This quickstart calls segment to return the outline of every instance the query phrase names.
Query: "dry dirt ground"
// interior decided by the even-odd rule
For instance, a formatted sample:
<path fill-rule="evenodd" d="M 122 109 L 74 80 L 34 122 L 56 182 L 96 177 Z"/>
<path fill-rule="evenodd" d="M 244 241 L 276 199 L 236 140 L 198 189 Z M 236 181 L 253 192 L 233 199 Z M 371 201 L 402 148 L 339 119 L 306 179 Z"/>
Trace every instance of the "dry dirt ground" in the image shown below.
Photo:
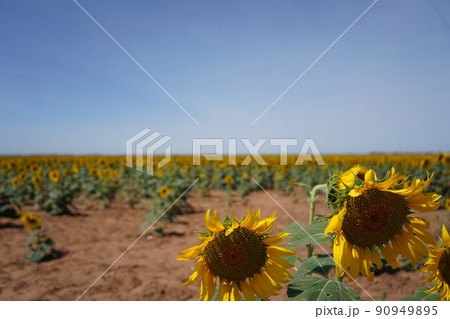
<path fill-rule="evenodd" d="M 79 300 L 199 300 L 199 283 L 184 287 L 182 285 L 193 271 L 194 263 L 190 261 L 177 261 L 177 252 L 198 244 L 196 230 L 201 231 L 206 230 L 202 219 L 207 208 L 217 209 L 221 217 L 233 213 L 239 218 L 248 212 L 248 208 L 256 209 L 261 208 L 263 218 L 276 211 L 278 218 L 273 228 L 273 232 L 279 232 L 296 220 L 307 224 L 309 209 L 305 201 L 305 195 L 301 189 L 296 189 L 297 202 L 293 195 L 287 196 L 278 195 L 275 191 L 268 191 L 290 215 L 286 213 L 264 192 L 255 192 L 249 195 L 246 202 L 241 202 L 236 196 L 236 201 L 230 207 L 225 204 L 224 192 L 211 192 L 211 196 L 200 198 L 194 189 L 190 195 L 188 202 L 192 209 L 176 217 L 174 222 L 167 225 L 165 237 L 142 237 L 107 271 L 109 266 L 141 235 L 140 226 L 144 219 L 145 202 L 139 208 L 132 209 L 118 202 L 113 202 L 110 209 L 104 210 L 92 209 L 80 210 L 81 215 L 73 216 L 46 216 L 44 212 L 28 207 L 26 208 L 43 219 L 43 229 L 54 229 L 50 236 L 55 242 L 55 248 L 61 253 L 59 258 L 37 264 L 23 261 L 26 254 L 24 242 L 28 234 L 18 219 L 0 218 L 0 300 L 75 300 L 85 293 Z M 424 285 L 420 282 L 426 278 L 425 274 L 412 271 L 402 270 L 378 275 L 372 283 L 363 278 L 358 279 L 359 286 L 353 282 L 351 286 L 360 293 L 363 300 L 371 300 L 371 296 L 376 299 L 395 300 L 414 293 L 415 289 Z M 436 212 L 423 214 L 431 221 L 431 233 L 438 239 L 440 223 L 436 215 L 441 216 L 441 220 L 448 222 L 445 211 L 441 210 Z M 278 296 L 272 297 L 273 300 L 287 300 L 285 286 Z M 326 214 L 330 211 L 320 202 L 317 206 L 317 213 Z M 306 248 L 299 248 L 297 254 L 301 257 L 306 256 Z M 87 291 L 85 290 L 103 273 L 105 274 Z M 329 251 L 330 243 L 324 245 Z"/>

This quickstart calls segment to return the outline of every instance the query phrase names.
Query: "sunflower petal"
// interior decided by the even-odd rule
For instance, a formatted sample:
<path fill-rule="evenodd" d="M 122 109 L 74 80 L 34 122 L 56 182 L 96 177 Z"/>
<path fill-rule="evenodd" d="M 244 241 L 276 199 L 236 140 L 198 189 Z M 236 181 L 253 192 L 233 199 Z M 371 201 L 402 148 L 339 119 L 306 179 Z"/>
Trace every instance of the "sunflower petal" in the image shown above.
<path fill-rule="evenodd" d="M 439 199 L 443 196 L 433 193 L 421 193 L 408 198 L 407 200 L 408 204 L 409 207 L 417 211 L 421 211 L 425 212 L 429 211 L 433 211 L 439 208 L 440 204 Z"/>
<path fill-rule="evenodd" d="M 196 281 L 202 276 L 204 265 L 204 257 L 201 257 L 197 262 L 195 265 L 193 274 L 189 277 L 187 281 L 182 285 L 186 286 L 191 284 Z"/>
<path fill-rule="evenodd" d="M 282 232 L 281 233 L 267 237 L 261 241 L 266 245 L 275 245 L 283 241 L 290 233 L 286 233 Z"/>
<path fill-rule="evenodd" d="M 224 230 L 225 228 L 220 221 L 216 210 L 214 211 L 212 215 L 212 220 L 210 217 L 210 210 L 209 208 L 205 215 L 204 220 L 206 226 L 210 231 L 217 232 Z"/>
<path fill-rule="evenodd" d="M 448 232 L 444 224 L 442 227 L 442 240 L 444 244 L 446 247 L 450 247 L 450 237 Z"/>
<path fill-rule="evenodd" d="M 230 301 L 241 301 L 242 299 L 240 292 L 240 290 L 236 283 L 237 282 L 233 282 L 232 287 L 231 285 L 230 297 Z"/>
<path fill-rule="evenodd" d="M 246 301 L 255 301 L 255 298 L 254 293 L 252 289 L 246 281 L 244 280 L 245 281 L 240 281 L 239 284 L 241 290 Z"/>
<path fill-rule="evenodd" d="M 273 224 L 277 218 L 275 213 L 274 212 L 271 216 L 260 221 L 258 223 L 253 229 L 253 231 L 259 234 L 263 234 L 267 232 L 272 228 Z"/>

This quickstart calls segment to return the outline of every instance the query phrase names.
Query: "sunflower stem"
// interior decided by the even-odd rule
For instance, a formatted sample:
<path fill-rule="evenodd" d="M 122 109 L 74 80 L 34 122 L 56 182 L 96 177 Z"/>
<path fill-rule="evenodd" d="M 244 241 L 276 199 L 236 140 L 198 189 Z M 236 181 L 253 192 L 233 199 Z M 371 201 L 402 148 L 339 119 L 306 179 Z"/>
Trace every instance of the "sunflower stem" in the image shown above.
<path fill-rule="evenodd" d="M 328 191 L 327 184 L 319 184 L 312 188 L 310 192 L 309 203 L 310 207 L 309 224 L 310 226 L 314 221 L 315 223 L 315 205 L 318 198 L 317 191 L 323 191 L 326 195 Z M 308 258 L 312 256 L 313 254 L 314 249 L 314 245 L 309 243 L 308 248 Z"/>

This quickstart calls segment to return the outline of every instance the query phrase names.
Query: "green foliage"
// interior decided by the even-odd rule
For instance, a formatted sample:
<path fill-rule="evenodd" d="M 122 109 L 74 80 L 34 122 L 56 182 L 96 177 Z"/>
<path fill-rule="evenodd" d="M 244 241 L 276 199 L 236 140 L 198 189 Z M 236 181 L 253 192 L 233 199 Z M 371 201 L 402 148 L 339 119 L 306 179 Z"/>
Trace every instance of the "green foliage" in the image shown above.
<path fill-rule="evenodd" d="M 294 248 L 302 246 L 311 244 L 315 245 L 325 243 L 330 241 L 333 239 L 329 236 L 324 236 L 323 233 L 327 225 L 327 220 L 319 220 L 309 225 L 305 226 L 300 223 L 296 223 L 291 225 L 283 231 L 293 233 L 288 243 L 287 244 L 288 248 Z"/>
<path fill-rule="evenodd" d="M 29 231 L 29 235 L 25 241 L 26 246 L 29 251 L 28 255 L 25 258 L 26 261 L 33 262 L 42 262 L 45 258 L 49 258 L 52 254 L 54 252 L 53 248 L 54 242 L 51 238 L 47 237 L 47 233 L 51 230 L 42 230 L 41 227 Z"/>
<path fill-rule="evenodd" d="M 425 287 L 420 287 L 415 291 L 414 296 L 409 296 L 399 299 L 399 301 L 438 301 L 439 299 L 439 293 L 426 293 L 425 291 L 429 290 L 431 288 Z"/>

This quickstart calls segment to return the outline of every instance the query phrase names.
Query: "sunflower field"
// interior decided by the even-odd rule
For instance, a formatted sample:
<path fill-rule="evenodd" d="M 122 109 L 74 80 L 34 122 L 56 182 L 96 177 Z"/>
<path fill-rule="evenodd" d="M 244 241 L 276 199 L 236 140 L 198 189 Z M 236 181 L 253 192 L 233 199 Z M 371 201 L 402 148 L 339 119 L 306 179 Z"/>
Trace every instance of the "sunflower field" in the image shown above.
<path fill-rule="evenodd" d="M 361 277 L 373 282 L 375 274 L 388 268 L 393 270 L 407 267 L 427 274 L 428 288 L 418 287 L 415 295 L 404 296 L 403 300 L 450 300 L 450 238 L 445 224 L 450 208 L 450 153 L 434 154 L 323 155 L 326 165 L 320 166 L 312 162 L 296 166 L 296 156 L 288 156 L 286 165 L 280 165 L 278 156 L 262 156 L 267 164 L 232 165 L 226 157 L 220 161 L 201 161 L 201 165 L 193 165 L 191 156 L 174 156 L 167 165 L 159 169 L 154 165 L 154 175 L 149 175 L 126 165 L 126 156 L 52 156 L 0 157 L 0 221 L 20 219 L 29 235 L 26 242 L 28 255 L 23 257 L 29 262 L 49 261 L 56 255 L 55 243 L 48 235 L 54 230 L 46 228 L 40 218 L 25 210 L 31 207 L 51 218 L 83 216 L 85 210 L 108 211 L 116 202 L 132 210 L 138 207 L 144 212 L 140 219 L 141 231 L 154 238 L 170 236 L 166 229 L 180 216 L 198 211 L 188 200 L 195 193 L 200 200 L 206 200 L 212 192 L 224 193 L 222 207 L 207 207 L 202 211 L 204 226 L 197 224 L 198 241 L 186 243 L 186 249 L 179 252 L 178 259 L 193 262 L 192 273 L 181 274 L 186 277 L 185 287 L 200 280 L 199 300 L 268 300 L 286 286 L 288 300 L 360 300 L 361 296 L 351 285 Z M 307 224 L 295 221 L 281 232 L 270 233 L 284 208 L 267 217 L 260 209 L 251 209 L 246 212 L 232 212 L 221 220 L 217 211 L 227 212 L 233 203 L 251 206 L 250 196 L 256 192 L 266 192 L 268 201 L 275 200 L 267 191 L 282 197 L 291 196 L 296 204 L 300 199 L 294 189 L 301 189 L 304 193 L 309 207 Z M 430 223 L 420 213 L 439 210 L 443 211 L 438 220 L 440 231 L 440 242 L 429 233 Z M 315 205 L 319 202 L 326 204 L 328 214 L 317 214 Z M 303 247 L 307 253 L 300 258 L 297 253 Z M 241 163 L 245 157 L 238 157 L 236 163 Z M 142 166 L 153 165 L 144 161 Z"/>

